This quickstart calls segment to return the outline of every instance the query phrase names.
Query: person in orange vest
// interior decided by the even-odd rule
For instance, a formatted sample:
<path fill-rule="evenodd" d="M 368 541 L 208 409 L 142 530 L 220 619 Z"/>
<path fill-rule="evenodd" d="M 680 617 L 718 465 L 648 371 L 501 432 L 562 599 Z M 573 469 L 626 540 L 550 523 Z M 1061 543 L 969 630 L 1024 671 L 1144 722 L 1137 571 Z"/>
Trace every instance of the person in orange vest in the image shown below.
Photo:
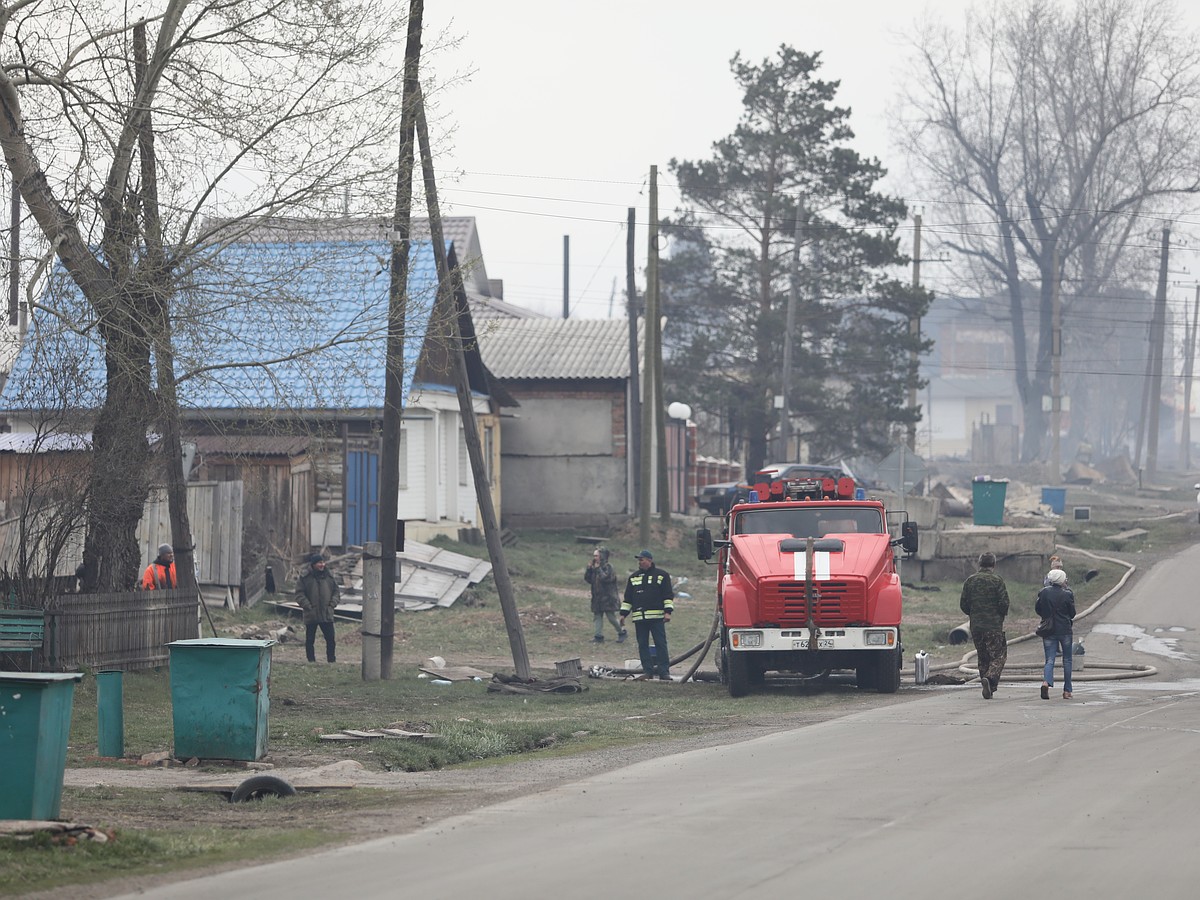
<path fill-rule="evenodd" d="M 173 549 L 170 544 L 165 543 L 158 546 L 158 557 L 146 567 L 141 583 L 141 590 L 150 590 L 174 588 L 177 586 L 176 572 Z"/>

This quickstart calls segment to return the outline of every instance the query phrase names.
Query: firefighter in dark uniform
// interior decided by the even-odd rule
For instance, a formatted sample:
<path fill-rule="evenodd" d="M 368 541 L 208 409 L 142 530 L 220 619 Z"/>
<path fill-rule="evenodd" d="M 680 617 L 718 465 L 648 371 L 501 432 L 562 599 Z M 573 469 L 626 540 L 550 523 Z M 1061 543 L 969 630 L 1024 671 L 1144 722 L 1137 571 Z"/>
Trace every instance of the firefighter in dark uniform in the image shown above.
<path fill-rule="evenodd" d="M 659 680 L 670 681 L 670 662 L 665 626 L 671 620 L 674 594 L 670 574 L 654 565 L 653 556 L 649 550 L 643 550 L 636 555 L 639 569 L 628 578 L 620 611 L 620 623 L 623 629 L 627 617 L 632 617 L 635 627 L 637 643 L 644 677 L 653 678 L 657 672 Z M 653 658 L 650 652 L 651 639 L 655 648 Z"/>

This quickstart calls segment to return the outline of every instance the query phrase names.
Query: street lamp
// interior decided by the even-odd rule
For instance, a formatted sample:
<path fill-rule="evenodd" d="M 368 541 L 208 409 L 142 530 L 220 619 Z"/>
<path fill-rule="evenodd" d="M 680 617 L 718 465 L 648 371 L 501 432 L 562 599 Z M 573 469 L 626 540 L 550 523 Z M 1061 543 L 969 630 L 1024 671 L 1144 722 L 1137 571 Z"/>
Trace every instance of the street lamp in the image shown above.
<path fill-rule="evenodd" d="M 671 497 L 667 500 L 672 507 L 677 506 L 680 512 L 686 513 L 689 507 L 688 494 L 687 421 L 691 417 L 692 409 L 688 404 L 676 401 L 669 404 L 667 408 L 667 416 L 675 422 L 674 428 L 675 434 L 673 458 L 673 467 L 669 462 L 668 467 L 673 473 L 675 477 L 671 479 Z"/>

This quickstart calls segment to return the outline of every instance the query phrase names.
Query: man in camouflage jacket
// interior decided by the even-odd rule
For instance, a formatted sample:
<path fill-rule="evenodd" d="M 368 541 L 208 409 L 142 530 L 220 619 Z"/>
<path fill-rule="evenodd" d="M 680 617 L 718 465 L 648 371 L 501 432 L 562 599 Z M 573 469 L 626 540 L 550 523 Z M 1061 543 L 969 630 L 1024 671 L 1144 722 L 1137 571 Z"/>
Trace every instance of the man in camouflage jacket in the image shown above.
<path fill-rule="evenodd" d="M 970 618 L 970 631 L 978 656 L 978 662 L 983 698 L 990 699 L 996 690 L 1007 658 L 1006 638 L 1003 628 L 1009 605 L 1009 598 L 1004 580 L 995 573 L 996 559 L 994 553 L 986 552 L 980 555 L 978 562 L 979 571 L 968 577 L 964 583 L 960 599 L 960 609 Z"/>

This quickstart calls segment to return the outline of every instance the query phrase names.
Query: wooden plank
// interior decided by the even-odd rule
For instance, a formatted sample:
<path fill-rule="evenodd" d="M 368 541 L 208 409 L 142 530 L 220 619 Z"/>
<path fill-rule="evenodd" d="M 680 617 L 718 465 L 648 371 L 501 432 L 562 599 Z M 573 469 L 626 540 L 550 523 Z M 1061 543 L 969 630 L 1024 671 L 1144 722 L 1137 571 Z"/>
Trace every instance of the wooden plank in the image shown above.
<path fill-rule="evenodd" d="M 447 666 L 439 669 L 421 667 L 420 671 L 435 677 L 443 678 L 452 681 L 470 681 L 476 678 L 482 678 L 490 681 L 493 673 L 466 666 Z"/>
<path fill-rule="evenodd" d="M 1146 537 L 1149 533 L 1147 529 L 1136 528 L 1115 534 L 1106 536 L 1106 540 L 1119 541 L 1124 541 L 1136 538 Z"/>

